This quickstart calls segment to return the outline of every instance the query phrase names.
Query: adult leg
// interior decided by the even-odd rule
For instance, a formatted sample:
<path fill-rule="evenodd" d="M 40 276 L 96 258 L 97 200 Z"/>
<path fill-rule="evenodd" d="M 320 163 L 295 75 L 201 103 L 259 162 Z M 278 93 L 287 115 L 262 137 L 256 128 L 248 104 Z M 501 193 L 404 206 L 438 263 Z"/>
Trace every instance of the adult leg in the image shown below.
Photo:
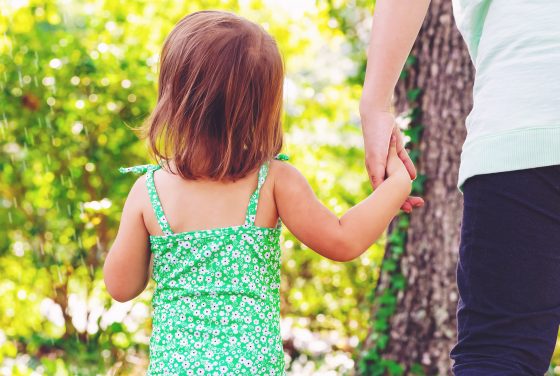
<path fill-rule="evenodd" d="M 540 168 L 476 176 L 467 180 L 464 186 L 464 211 L 457 274 L 457 280 L 460 298 L 457 311 L 458 327 L 458 342 L 451 352 L 451 357 L 454 361 L 453 370 L 456 376 L 501 375 L 542 375 L 546 372 L 556 341 L 560 319 L 560 166 Z"/>

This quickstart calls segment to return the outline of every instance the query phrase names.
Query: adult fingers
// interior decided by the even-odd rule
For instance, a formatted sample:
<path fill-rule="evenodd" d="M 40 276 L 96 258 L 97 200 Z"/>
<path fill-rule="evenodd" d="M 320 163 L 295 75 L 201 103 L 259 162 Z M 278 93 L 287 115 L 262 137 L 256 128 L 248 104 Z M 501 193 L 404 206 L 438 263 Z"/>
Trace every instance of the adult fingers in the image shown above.
<path fill-rule="evenodd" d="M 413 162 L 405 149 L 402 149 L 402 151 L 398 153 L 399 157 L 404 164 L 408 172 L 410 177 L 413 181 L 417 176 L 417 172 Z"/>
<path fill-rule="evenodd" d="M 377 111 L 372 111 L 366 116 L 361 116 L 364 141 L 365 161 L 367 170 L 370 178 L 371 183 L 374 189 L 378 187 L 385 179 L 387 159 L 389 150 L 390 138 L 394 128 L 394 117 L 391 112 Z"/>
<path fill-rule="evenodd" d="M 378 187 L 384 180 L 385 176 L 386 164 L 386 155 L 385 157 L 379 155 L 366 157 L 366 166 L 370 179 L 372 185 L 374 189 Z"/>

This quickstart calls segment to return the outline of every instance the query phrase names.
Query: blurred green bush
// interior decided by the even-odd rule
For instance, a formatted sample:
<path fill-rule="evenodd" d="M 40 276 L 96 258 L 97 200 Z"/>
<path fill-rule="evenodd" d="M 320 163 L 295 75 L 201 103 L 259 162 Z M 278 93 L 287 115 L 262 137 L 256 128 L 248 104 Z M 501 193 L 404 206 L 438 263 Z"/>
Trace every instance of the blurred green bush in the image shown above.
<path fill-rule="evenodd" d="M 112 301 L 104 289 L 101 266 L 116 233 L 121 207 L 134 180 L 117 172 L 118 167 L 150 163 L 145 147 L 128 127 L 139 125 L 155 104 L 158 55 L 165 36 L 183 15 L 200 9 L 227 9 L 261 23 L 279 42 L 287 67 L 285 110 L 286 149 L 291 162 L 307 176 L 321 200 L 338 214 L 371 192 L 364 167 L 357 104 L 360 93 L 359 78 L 363 70 L 363 56 L 354 47 L 367 30 L 367 17 L 372 11 L 361 2 L 297 0 L 271 1 L 230 0 L 168 1 L 52 1 L 16 0 L 0 6 L 0 269 L 0 374 L 48 374 L 141 374 L 147 363 L 147 346 L 150 330 L 150 299 L 152 286 L 136 300 L 122 304 Z M 285 231 L 283 241 L 282 313 L 286 350 L 293 373 L 301 374 L 330 369 L 339 374 L 350 372 L 354 351 L 366 334 L 369 311 L 368 297 L 373 288 L 382 248 L 379 244 L 358 260 L 344 265 L 321 259 Z M 356 25 L 353 33 L 347 33 L 340 21 L 350 19 Z"/>

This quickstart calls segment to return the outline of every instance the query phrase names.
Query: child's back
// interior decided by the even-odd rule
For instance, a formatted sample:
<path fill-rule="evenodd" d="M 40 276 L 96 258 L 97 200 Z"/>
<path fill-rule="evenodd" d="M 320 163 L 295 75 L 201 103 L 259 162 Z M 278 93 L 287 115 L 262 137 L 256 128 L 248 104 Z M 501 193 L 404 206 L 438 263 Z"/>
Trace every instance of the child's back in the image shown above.
<path fill-rule="evenodd" d="M 127 301 L 139 295 L 145 288 L 152 272 L 156 285 L 153 301 L 154 312 L 150 350 L 149 374 L 198 375 L 282 375 L 284 371 L 279 312 L 280 256 L 279 238 L 282 223 L 303 243 L 323 256 L 339 261 L 351 260 L 363 253 L 383 232 L 410 192 L 411 180 L 396 151 L 396 141 L 392 142 L 387 165 L 387 179 L 366 199 L 351 209 L 340 219 L 319 202 L 304 176 L 290 164 L 272 160 L 282 149 L 281 109 L 282 105 L 283 65 L 275 41 L 260 27 L 242 18 L 223 12 L 199 12 L 183 18 L 169 35 L 162 51 L 157 105 L 147 123 L 146 135 L 158 163 L 120 170 L 145 173 L 132 188 L 125 203 L 118 233 L 105 262 L 104 279 L 110 295 L 120 301 Z"/>
<path fill-rule="evenodd" d="M 151 165 L 121 169 L 122 172 L 146 173 L 146 185 L 155 218 L 163 235 L 150 235 L 150 249 L 153 255 L 153 278 L 157 283 L 153 298 L 153 331 L 150 341 L 150 361 L 149 374 L 220 374 L 224 372 L 238 370 L 238 374 L 283 375 L 284 361 L 279 324 L 280 253 L 279 240 L 282 221 L 278 218 L 276 227 L 266 227 L 254 226 L 261 188 L 267 176 L 269 166 L 266 162 L 259 170 L 257 187 L 248 200 L 243 224 L 197 230 L 174 232 L 164 212 L 154 180 L 154 173 L 161 166 Z M 197 215 L 183 215 L 174 218 L 193 218 Z M 225 217 L 221 211 L 219 222 Z M 247 184 L 236 182 L 237 186 Z M 183 192 L 173 192 L 177 196 Z M 166 178 L 177 178 L 172 175 Z"/>

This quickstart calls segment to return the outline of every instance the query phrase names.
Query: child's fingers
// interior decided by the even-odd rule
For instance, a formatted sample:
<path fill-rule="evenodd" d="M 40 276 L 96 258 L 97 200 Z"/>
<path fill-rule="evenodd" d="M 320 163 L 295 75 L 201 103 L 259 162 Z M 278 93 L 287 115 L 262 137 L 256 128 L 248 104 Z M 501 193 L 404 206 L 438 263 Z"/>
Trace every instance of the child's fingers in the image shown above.
<path fill-rule="evenodd" d="M 420 197 L 414 196 L 410 196 L 406 200 L 401 207 L 402 208 L 400 209 L 409 214 L 415 209 L 424 206 L 424 200 Z"/>
<path fill-rule="evenodd" d="M 407 213 L 409 213 L 411 212 L 413 208 L 411 204 L 407 201 L 405 201 L 401 207 L 401 211 L 402 210 Z"/>
<path fill-rule="evenodd" d="M 395 135 L 393 133 L 391 136 L 389 148 L 389 153 L 392 155 L 397 155 L 397 140 Z"/>
<path fill-rule="evenodd" d="M 404 164 L 412 180 L 416 179 L 417 174 L 416 169 L 404 146 L 404 143 L 400 132 L 397 130 L 392 133 L 396 138 L 396 146 L 397 154 Z"/>
<path fill-rule="evenodd" d="M 412 196 L 408 198 L 408 202 L 415 208 L 418 208 L 423 206 L 425 202 L 424 201 L 421 197 Z"/>

